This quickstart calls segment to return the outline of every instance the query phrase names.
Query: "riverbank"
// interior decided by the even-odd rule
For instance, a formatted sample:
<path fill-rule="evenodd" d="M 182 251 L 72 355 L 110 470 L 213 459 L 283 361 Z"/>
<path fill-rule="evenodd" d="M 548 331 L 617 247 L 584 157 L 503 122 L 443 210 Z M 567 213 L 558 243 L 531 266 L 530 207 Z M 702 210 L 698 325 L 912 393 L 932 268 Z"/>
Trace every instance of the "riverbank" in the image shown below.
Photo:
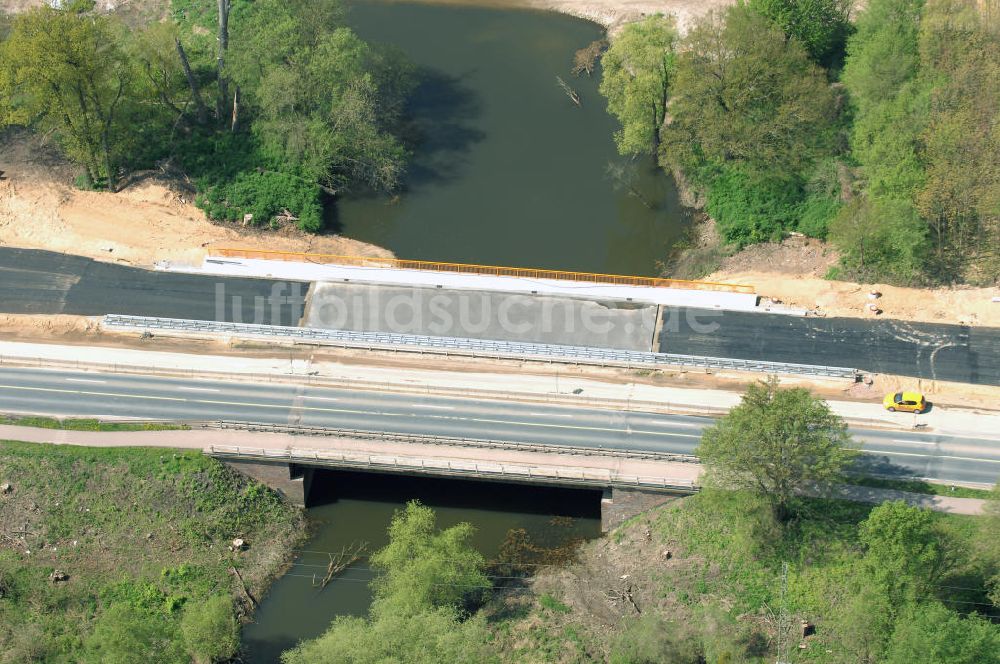
<path fill-rule="evenodd" d="M 925 538 L 919 544 L 902 539 L 880 559 L 881 566 L 899 564 L 896 583 L 907 584 L 907 574 L 921 574 L 912 564 L 917 546 L 927 560 L 940 561 L 935 575 L 919 579 L 927 584 L 921 612 L 935 610 L 936 621 L 949 621 L 950 629 L 960 629 L 959 613 L 995 614 L 997 603 L 986 598 L 998 566 L 990 517 L 931 515 L 890 503 L 877 508 L 835 500 L 806 499 L 798 506 L 795 520 L 777 524 L 762 500 L 735 493 L 707 492 L 675 501 L 639 516 L 605 537 L 583 545 L 573 565 L 542 570 L 529 581 L 527 593 L 505 593 L 486 611 L 495 620 L 495 645 L 502 661 L 547 661 L 556 652 L 566 661 L 670 661 L 675 662 L 788 660 L 787 651 L 798 651 L 804 661 L 833 663 L 862 661 L 864 652 L 884 653 L 899 635 L 893 635 L 892 590 L 870 582 L 859 592 L 869 560 L 881 552 L 877 538 L 864 535 L 865 520 L 872 516 L 880 522 L 917 524 Z M 985 622 L 980 636 L 990 644 L 978 652 L 980 658 L 1000 641 L 998 629 Z M 943 634 L 941 623 L 927 625 L 928 634 Z M 949 661 L 988 662 L 973 655 Z M 909 661 L 877 655 L 868 661 Z M 903 618 L 897 629 L 904 635 L 910 620 Z"/>
<path fill-rule="evenodd" d="M 676 17 L 679 29 L 684 33 L 694 20 L 710 11 L 734 4 L 734 0 L 416 0 L 428 4 L 457 5 L 505 8 L 524 8 L 558 12 L 592 21 L 601 25 L 613 32 L 626 23 L 657 13 L 670 14 Z"/>
<path fill-rule="evenodd" d="M 99 260 L 139 266 L 151 266 L 160 261 L 200 263 L 206 254 L 215 247 L 236 246 L 294 252 L 307 252 L 384 257 L 391 257 L 392 253 L 386 249 L 338 235 L 326 234 L 313 235 L 288 227 L 273 231 L 212 222 L 193 204 L 195 193 L 193 185 L 182 178 L 158 172 L 135 173 L 119 193 L 83 191 L 71 186 L 75 169 L 61 157 L 55 146 L 25 131 L 10 131 L 0 137 L 0 245 L 55 251 L 85 256 Z"/>
<path fill-rule="evenodd" d="M 283 503 L 273 492 L 197 452 L 126 448 L 110 449 L 32 444 L 0 441 L 0 607 L 0 661 L 130 661 L 145 652 L 145 661 L 210 661 L 213 655 L 229 657 L 238 645 L 238 621 L 252 613 L 253 605 L 287 562 L 291 549 L 306 531 L 302 512 Z M 243 539 L 244 546 L 232 551 L 233 539 Z"/>
<path fill-rule="evenodd" d="M 827 275 L 839 265 L 839 256 L 834 247 L 820 240 L 794 234 L 780 242 L 761 243 L 733 252 L 722 245 L 711 219 L 702 214 L 694 229 L 691 240 L 664 267 L 665 276 L 735 284 L 753 284 L 760 295 L 787 306 L 812 311 L 822 316 L 860 318 L 885 318 L 903 321 L 964 325 L 972 327 L 1000 327 L 1000 287 L 980 287 L 962 286 L 931 288 L 902 287 L 881 283 L 862 283 L 829 279 Z M 869 305 L 875 305 L 879 313 L 870 310 Z M 870 293 L 879 293 L 874 300 Z"/>

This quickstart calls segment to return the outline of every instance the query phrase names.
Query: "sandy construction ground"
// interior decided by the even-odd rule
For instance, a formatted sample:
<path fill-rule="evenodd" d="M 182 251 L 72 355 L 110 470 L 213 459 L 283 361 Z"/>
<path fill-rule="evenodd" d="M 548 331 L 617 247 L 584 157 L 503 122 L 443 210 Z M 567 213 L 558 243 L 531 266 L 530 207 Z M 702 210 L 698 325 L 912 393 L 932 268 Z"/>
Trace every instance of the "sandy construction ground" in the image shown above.
<path fill-rule="evenodd" d="M 215 224 L 207 220 L 203 212 L 191 203 L 193 192 L 181 184 L 154 175 L 130 185 L 117 194 L 80 191 L 71 186 L 73 172 L 51 147 L 23 133 L 19 133 L 0 143 L 0 171 L 6 172 L 0 183 L 0 245 L 53 250 L 133 265 L 150 266 L 160 260 L 200 263 L 205 254 L 214 247 L 235 246 L 286 251 L 302 251 L 349 255 L 392 256 L 388 250 L 336 235 L 309 235 L 291 228 L 274 231 L 265 231 Z"/>
<path fill-rule="evenodd" d="M 720 270 L 704 278 L 709 281 L 752 284 L 760 295 L 778 299 L 784 305 L 816 311 L 822 315 L 873 318 L 879 317 L 913 321 L 995 327 L 1000 327 L 1000 300 L 1000 287 L 984 288 L 964 287 L 927 289 L 898 287 L 885 284 L 864 284 L 842 281 L 834 281 L 823 278 L 829 268 L 837 264 L 838 257 L 829 245 L 807 238 L 791 237 L 780 243 L 767 243 L 750 247 L 724 260 Z M 868 310 L 868 303 L 874 303 L 882 312 L 877 315 Z M 868 294 L 874 291 L 882 295 L 876 299 L 870 299 Z"/>

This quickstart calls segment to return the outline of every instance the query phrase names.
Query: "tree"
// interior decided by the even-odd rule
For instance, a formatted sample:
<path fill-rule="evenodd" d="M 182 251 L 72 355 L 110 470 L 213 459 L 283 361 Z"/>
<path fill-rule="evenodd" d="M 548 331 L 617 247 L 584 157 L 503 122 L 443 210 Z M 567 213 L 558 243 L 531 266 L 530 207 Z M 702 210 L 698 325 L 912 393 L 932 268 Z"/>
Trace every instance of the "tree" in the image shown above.
<path fill-rule="evenodd" d="M 940 542 L 941 538 L 931 511 L 909 506 L 901 500 L 878 505 L 859 527 L 859 538 L 866 548 L 864 566 L 869 576 L 877 582 L 894 606 L 898 607 L 908 602 L 920 601 L 930 596 L 945 567 L 946 553 Z"/>
<path fill-rule="evenodd" d="M 950 664 L 1000 664 L 1000 627 L 977 615 L 963 618 L 937 601 L 913 606 L 906 616 L 899 621 L 893 634 L 885 664 L 937 664 L 943 662 Z"/>
<path fill-rule="evenodd" d="M 817 157 L 829 153 L 836 116 L 834 95 L 822 70 L 810 61 L 801 44 L 789 40 L 767 19 L 743 5 L 737 5 L 722 13 L 711 13 L 696 23 L 684 39 L 672 88 L 671 118 L 664 129 L 661 159 L 682 170 L 695 170 L 706 162 L 711 165 L 742 164 L 776 179 L 797 176 Z"/>
<path fill-rule="evenodd" d="M 118 119 L 133 77 L 131 66 L 121 47 L 122 39 L 119 25 L 110 16 L 85 14 L 74 9 L 55 9 L 43 6 L 15 16 L 10 35 L 0 46 L 0 95 L 14 101 L 7 105 L 3 122 L 8 125 L 36 123 L 43 128 L 55 131 L 70 158 L 83 166 L 92 182 L 104 181 L 112 192 L 116 187 L 116 172 L 128 130 Z"/>
<path fill-rule="evenodd" d="M 387 662 L 397 662 L 409 664 L 437 664 L 444 662 L 463 664 L 486 664 L 497 660 L 489 648 L 490 636 L 484 617 L 478 616 L 462 621 L 452 608 L 421 609 L 414 613 L 404 615 L 387 612 L 372 620 L 353 617 L 342 617 L 335 620 L 328 631 L 317 639 L 304 642 L 281 656 L 283 664 L 383 664 Z"/>
<path fill-rule="evenodd" d="M 410 67 L 401 59 L 372 48 L 342 23 L 342 9 L 338 3 L 325 0 L 259 0 L 233 13 L 227 70 L 241 92 L 244 106 L 253 112 L 251 128 L 264 150 L 287 169 L 314 180 L 335 193 L 357 183 L 388 191 L 400 184 L 408 152 L 388 129 L 400 118 L 403 102 L 413 86 Z"/>
<path fill-rule="evenodd" d="M 599 89 L 608 101 L 608 111 L 621 122 L 622 129 L 615 133 L 616 144 L 621 155 L 630 156 L 646 153 L 656 154 L 659 143 L 659 133 L 665 118 L 669 89 L 674 69 L 677 34 L 673 17 L 655 15 L 638 22 L 627 24 L 602 58 L 603 76 Z"/>
<path fill-rule="evenodd" d="M 191 603 L 185 607 L 180 626 L 184 643 L 188 653 L 196 664 L 210 664 L 216 661 L 227 661 L 235 655 L 239 647 L 239 629 L 233 614 L 232 602 L 228 596 L 216 595 L 203 601 Z"/>
<path fill-rule="evenodd" d="M 374 582 L 376 610 L 386 609 L 396 613 L 428 608 L 450 607 L 459 609 L 467 599 L 480 596 L 491 586 L 483 571 L 485 559 L 468 544 L 474 532 L 472 525 L 462 523 L 440 532 L 436 531 L 436 517 L 433 510 L 414 500 L 394 516 L 389 529 L 390 543 L 370 558 L 372 568 L 382 573 Z"/>
<path fill-rule="evenodd" d="M 926 249 L 926 226 L 909 200 L 888 198 L 872 200 L 869 196 L 857 198 L 843 207 L 829 224 L 829 239 L 841 250 L 841 262 L 861 279 L 870 280 L 889 278 L 896 281 L 910 282 L 916 280 L 921 273 Z"/>
<path fill-rule="evenodd" d="M 725 487 L 750 490 L 762 494 L 769 502 L 777 519 L 782 520 L 788 517 L 790 502 L 801 492 L 816 485 L 837 481 L 856 453 L 848 447 L 850 439 L 843 421 L 831 412 L 827 404 L 802 388 L 780 389 L 776 379 L 751 385 L 743 396 L 741 402 L 713 426 L 705 430 L 696 452 L 706 466 L 710 481 Z"/>
<path fill-rule="evenodd" d="M 919 138 L 926 169 L 925 186 L 916 194 L 916 206 L 929 223 L 936 250 L 934 256 L 939 271 L 946 280 L 960 275 L 990 285 L 1000 278 L 1000 159 L 1000 132 L 995 130 L 1000 120 L 1000 34 L 986 25 L 975 2 L 964 0 L 940 0 L 929 4 L 925 9 L 920 38 L 921 76 L 932 89 L 926 126 Z"/>
<path fill-rule="evenodd" d="M 813 60 L 820 65 L 829 66 L 835 64 L 841 58 L 850 27 L 849 16 L 852 3 L 847 0 L 750 0 L 750 7 L 769 19 L 782 30 L 786 37 L 798 40 L 805 48 Z"/>
<path fill-rule="evenodd" d="M 904 85 L 915 77 L 919 69 L 918 37 L 924 0 L 871 0 L 857 18 L 855 34 L 847 41 L 847 56 L 842 79 L 850 91 L 852 100 L 862 114 L 867 113 L 870 107 L 894 99 Z"/>
<path fill-rule="evenodd" d="M 462 606 L 469 598 L 481 595 L 490 585 L 483 572 L 484 558 L 468 544 L 473 531 L 467 522 L 438 532 L 434 511 L 413 500 L 394 516 L 389 529 L 389 544 L 370 558 L 371 567 L 382 574 L 371 583 L 376 595 L 368 619 L 344 617 L 335 620 L 328 631 L 318 639 L 304 642 L 282 655 L 283 664 L 373 664 L 387 662 L 405 662 L 415 664 L 435 664 L 439 662 L 480 663 L 495 660 L 488 647 L 490 637 L 484 618 L 478 615 L 463 620 Z"/>

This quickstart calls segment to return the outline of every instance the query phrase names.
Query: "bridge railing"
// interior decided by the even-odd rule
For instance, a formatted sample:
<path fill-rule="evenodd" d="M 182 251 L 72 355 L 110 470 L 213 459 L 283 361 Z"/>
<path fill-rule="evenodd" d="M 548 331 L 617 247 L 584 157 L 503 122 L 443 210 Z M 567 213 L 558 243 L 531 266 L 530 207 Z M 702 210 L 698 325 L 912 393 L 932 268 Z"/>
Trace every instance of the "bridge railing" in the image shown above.
<path fill-rule="evenodd" d="M 528 268 L 387 258 L 235 248 L 212 249 L 213 254 L 222 257 L 306 262 L 354 267 L 389 268 L 480 275 L 597 283 L 643 287 L 732 292 L 750 294 L 756 293 L 755 288 L 751 285 L 624 275 Z"/>
<path fill-rule="evenodd" d="M 655 367 L 660 366 L 742 371 L 784 375 L 790 374 L 831 377 L 856 378 L 860 373 L 853 368 L 674 354 L 540 343 L 429 336 L 398 333 L 319 329 L 314 328 L 147 317 L 109 314 L 105 316 L 102 323 L 105 328 L 153 332 L 169 332 L 213 337 L 222 336 L 272 339 L 278 341 L 311 343 L 369 350 L 383 350 L 505 359 L 511 358 L 573 364 L 625 367 Z"/>
<path fill-rule="evenodd" d="M 595 456 L 689 463 L 699 463 L 698 458 L 692 455 L 662 452 L 601 447 L 578 447 L 566 445 L 555 445 L 516 441 L 504 441 L 463 437 L 404 433 L 296 425 L 270 424 L 224 420 L 199 423 L 200 428 L 227 430 L 335 437 L 356 440 L 375 440 L 383 442 L 497 449 L 579 456 Z"/>
<path fill-rule="evenodd" d="M 279 461 L 298 464 L 358 468 L 373 471 L 439 475 L 496 480 L 564 484 L 595 487 L 624 486 L 657 490 L 695 492 L 698 486 L 690 479 L 622 474 L 612 470 L 487 462 L 468 460 L 456 460 L 340 452 L 328 450 L 300 449 L 276 449 L 213 445 L 206 450 L 209 455 L 219 458 L 234 458 L 252 460 Z"/>

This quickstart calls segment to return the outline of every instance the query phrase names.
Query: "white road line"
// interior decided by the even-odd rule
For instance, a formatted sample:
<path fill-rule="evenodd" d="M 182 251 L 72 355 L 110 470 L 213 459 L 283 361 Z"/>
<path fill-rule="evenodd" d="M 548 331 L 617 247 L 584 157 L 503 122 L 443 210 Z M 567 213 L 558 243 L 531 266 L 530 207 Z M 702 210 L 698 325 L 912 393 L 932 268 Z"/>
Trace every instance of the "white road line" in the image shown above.
<path fill-rule="evenodd" d="M 532 416 L 553 417 L 572 418 L 575 416 L 571 414 L 552 413 L 548 413 L 531 412 L 528 414 Z"/>
<path fill-rule="evenodd" d="M 202 392 L 220 392 L 220 390 L 215 388 L 186 387 L 183 386 L 176 388 L 181 391 Z"/>
<path fill-rule="evenodd" d="M 868 454 L 883 454 L 889 456 L 905 456 L 936 460 L 937 459 L 947 459 L 963 461 L 971 461 L 979 463 L 991 463 L 1000 464 L 1000 459 L 991 459 L 968 457 L 945 455 L 933 455 L 892 451 L 868 449 L 866 448 L 861 451 Z"/>
<path fill-rule="evenodd" d="M 87 383 L 104 384 L 108 381 L 103 380 L 87 379 L 65 378 L 64 380 L 68 382 Z"/>
<path fill-rule="evenodd" d="M 309 399 L 319 401 L 326 401 L 335 402 L 340 400 L 339 398 L 329 397 L 324 397 L 308 395 L 303 395 L 303 399 Z"/>
<path fill-rule="evenodd" d="M 453 406 L 438 405 L 430 404 L 411 404 L 412 407 L 419 408 L 437 409 L 446 410 L 454 410 Z"/>
<path fill-rule="evenodd" d="M 933 441 L 924 441 L 904 439 L 893 439 L 892 438 L 893 442 L 910 444 L 931 445 L 936 445 L 940 443 Z"/>

